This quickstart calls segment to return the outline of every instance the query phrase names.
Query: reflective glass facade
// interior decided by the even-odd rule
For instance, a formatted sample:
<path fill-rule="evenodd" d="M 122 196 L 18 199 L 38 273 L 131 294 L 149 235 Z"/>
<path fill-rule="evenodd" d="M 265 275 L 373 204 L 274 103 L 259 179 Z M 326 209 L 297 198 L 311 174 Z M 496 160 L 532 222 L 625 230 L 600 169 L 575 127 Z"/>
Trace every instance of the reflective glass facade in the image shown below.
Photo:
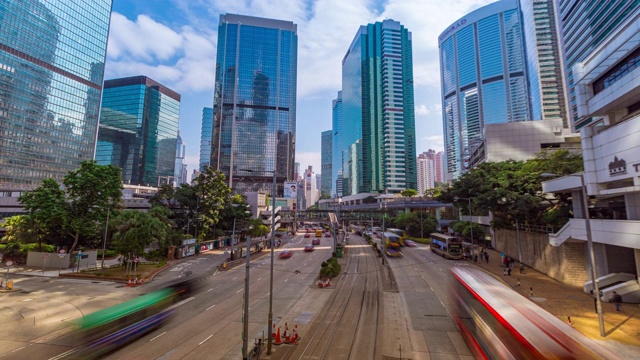
<path fill-rule="evenodd" d="M 470 156 L 483 140 L 483 131 L 486 124 L 527 121 L 532 119 L 532 112 L 527 83 L 526 59 L 521 22 L 516 0 L 503 0 L 483 7 L 463 17 L 444 31 L 439 38 L 443 110 L 443 123 L 446 163 L 445 171 L 447 179 L 455 179 L 468 169 Z"/>
<path fill-rule="evenodd" d="M 392 19 L 360 27 L 343 61 L 342 76 L 342 127 L 338 129 L 342 154 L 343 196 L 367 192 L 375 193 L 396 192 L 410 188 L 417 189 L 415 153 L 415 124 L 411 33 L 402 25 Z"/>
<path fill-rule="evenodd" d="M 640 8 L 640 0 L 584 0 L 580 1 L 570 0 L 557 0 L 558 22 L 562 39 L 562 47 L 566 78 L 566 84 L 568 96 L 569 112 L 572 129 L 577 130 L 592 122 L 592 117 L 579 118 L 577 113 L 576 92 L 574 81 L 573 66 L 587 57 L 629 18 Z"/>
<path fill-rule="evenodd" d="M 569 128 L 563 73 L 558 30 L 556 23 L 554 2 L 545 0 L 519 0 L 520 7 L 523 19 L 523 32 L 525 36 L 525 40 L 527 59 L 527 66 L 533 119 L 562 119 L 564 128 Z"/>
<path fill-rule="evenodd" d="M 85 0 L 71 1 L 49 0 L 0 0 L 0 184 L 22 186 L 39 186 L 42 179 L 51 177 L 60 180 L 71 170 L 76 169 L 81 162 L 93 158 L 98 121 L 103 73 L 111 9 L 111 0 Z"/>
<path fill-rule="evenodd" d="M 297 26 L 291 22 L 238 15 L 221 15 L 218 33 L 217 54 L 211 165 L 225 174 L 231 188 L 236 192 L 261 191 L 271 192 L 274 170 L 277 178 L 279 196 L 283 194 L 282 184 L 294 177 L 296 118 L 297 40 Z"/>
<path fill-rule="evenodd" d="M 332 196 L 332 130 L 328 130 L 321 133 L 321 184 L 320 188 L 321 190 L 321 194 L 324 194 L 328 196 Z"/>
<path fill-rule="evenodd" d="M 177 143 L 180 107 L 180 95 L 149 78 L 144 76 L 132 77 L 105 81 L 95 160 L 102 165 L 115 165 L 122 169 L 123 182 L 126 184 L 152 186 L 167 182 L 168 177 L 173 177 L 175 173 Z"/>
<path fill-rule="evenodd" d="M 338 188 L 338 173 L 342 174 L 342 156 L 340 134 L 340 130 L 342 127 L 342 91 L 338 91 L 337 98 L 332 101 L 332 174 L 331 178 L 332 184 L 332 189 L 331 193 L 332 197 L 342 196 L 342 181 L 340 181 L 340 185 Z"/>
<path fill-rule="evenodd" d="M 211 145 L 213 122 L 213 108 L 205 107 L 202 113 L 202 118 L 201 139 L 200 150 L 199 171 L 203 172 L 206 167 L 210 166 L 211 158 Z"/>

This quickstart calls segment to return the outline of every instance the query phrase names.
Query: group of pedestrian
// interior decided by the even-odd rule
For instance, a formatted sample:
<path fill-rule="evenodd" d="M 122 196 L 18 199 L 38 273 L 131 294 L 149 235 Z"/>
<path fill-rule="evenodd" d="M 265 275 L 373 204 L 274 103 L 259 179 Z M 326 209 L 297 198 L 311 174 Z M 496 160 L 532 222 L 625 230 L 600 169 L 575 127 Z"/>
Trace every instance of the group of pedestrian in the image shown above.
<path fill-rule="evenodd" d="M 507 276 L 511 276 L 511 273 L 513 264 L 515 261 L 514 259 L 507 256 L 504 256 L 502 262 L 503 260 L 504 271 L 504 275 Z"/>

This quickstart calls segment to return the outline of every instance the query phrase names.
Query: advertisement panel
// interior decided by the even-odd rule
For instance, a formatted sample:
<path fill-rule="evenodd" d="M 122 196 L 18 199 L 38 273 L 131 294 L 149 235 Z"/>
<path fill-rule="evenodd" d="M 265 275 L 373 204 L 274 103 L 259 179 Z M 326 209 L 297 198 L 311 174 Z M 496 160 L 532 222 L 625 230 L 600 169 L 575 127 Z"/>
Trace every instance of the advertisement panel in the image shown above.
<path fill-rule="evenodd" d="M 298 187 L 296 182 L 285 182 L 284 185 L 284 197 L 286 198 L 290 198 L 297 199 L 297 187 Z"/>

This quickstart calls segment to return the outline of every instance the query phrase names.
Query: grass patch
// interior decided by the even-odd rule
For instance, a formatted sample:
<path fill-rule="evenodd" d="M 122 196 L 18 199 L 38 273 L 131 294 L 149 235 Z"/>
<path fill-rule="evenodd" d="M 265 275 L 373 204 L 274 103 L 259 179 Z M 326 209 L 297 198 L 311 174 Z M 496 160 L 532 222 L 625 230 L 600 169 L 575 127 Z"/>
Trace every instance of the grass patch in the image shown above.
<path fill-rule="evenodd" d="M 81 271 L 81 274 L 90 277 L 92 276 L 98 278 L 111 278 L 126 279 L 130 276 L 133 277 L 133 270 L 130 275 L 128 275 L 125 267 L 117 267 L 115 268 L 110 268 L 102 270 L 98 269 L 98 270 Z M 161 262 L 157 264 L 146 264 L 137 266 L 136 275 L 139 279 L 143 278 L 147 278 L 155 271 L 166 264 L 166 262 Z"/>

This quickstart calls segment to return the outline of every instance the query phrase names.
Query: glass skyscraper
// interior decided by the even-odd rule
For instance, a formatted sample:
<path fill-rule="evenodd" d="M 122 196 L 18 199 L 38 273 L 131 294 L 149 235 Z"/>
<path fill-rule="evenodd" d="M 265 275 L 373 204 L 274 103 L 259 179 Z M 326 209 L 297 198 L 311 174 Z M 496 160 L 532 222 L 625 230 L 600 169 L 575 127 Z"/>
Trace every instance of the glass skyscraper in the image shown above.
<path fill-rule="evenodd" d="M 95 160 L 102 165 L 115 165 L 122 169 L 123 182 L 126 184 L 152 186 L 173 181 L 175 167 L 180 108 L 180 95 L 172 90 L 145 76 L 137 76 L 105 81 Z"/>
<path fill-rule="evenodd" d="M 28 1 L 2 0 L 0 4 L 0 185 L 33 187 L 39 186 L 42 180 L 50 177 L 60 180 L 71 170 L 75 170 L 81 162 L 93 158 L 98 119 L 112 0 L 84 0 L 72 1 L 32 0 Z"/>
<path fill-rule="evenodd" d="M 613 33 L 628 19 L 634 16 L 640 5 L 640 0 L 584 0 L 580 1 L 568 0 L 557 0 L 558 14 L 558 22 L 562 36 L 563 56 L 566 74 L 570 118 L 572 130 L 577 130 L 592 122 L 592 117 L 579 117 L 577 111 L 576 92 L 573 69 L 574 65 L 582 61 L 589 56 Z"/>
<path fill-rule="evenodd" d="M 488 124 L 524 121 L 532 119 L 526 73 L 526 66 L 521 21 L 516 0 L 503 0 L 483 7 L 461 18 L 446 29 L 439 37 L 444 138 L 447 180 L 456 178 L 468 169 L 471 154 L 482 143 L 484 126 Z"/>
<path fill-rule="evenodd" d="M 320 187 L 322 195 L 332 196 L 332 138 L 332 130 L 321 132 L 321 185 Z"/>
<path fill-rule="evenodd" d="M 213 122 L 213 108 L 205 107 L 203 108 L 202 117 L 201 140 L 200 147 L 199 172 L 203 172 L 206 167 L 210 166 L 211 158 L 211 145 Z"/>
<path fill-rule="evenodd" d="M 340 182 L 340 187 L 338 187 L 338 172 L 341 176 L 342 162 L 342 152 L 339 129 L 342 127 L 342 91 L 338 91 L 337 98 L 332 101 L 332 175 L 331 173 L 332 188 L 331 195 L 334 197 L 342 196 L 342 182 Z"/>
<path fill-rule="evenodd" d="M 277 193 L 282 196 L 284 180 L 293 180 L 294 174 L 296 122 L 297 36 L 297 25 L 291 22 L 232 14 L 220 15 L 218 34 L 216 73 L 214 100 L 214 124 L 213 128 L 211 166 L 225 174 L 229 186 L 237 192 L 262 191 L 271 192 L 274 170 L 277 180 L 278 188 Z"/>
<path fill-rule="evenodd" d="M 411 34 L 403 25 L 393 19 L 360 27 L 342 62 L 342 119 L 338 129 L 340 149 L 342 153 L 343 194 L 399 192 L 408 188 L 416 189 L 417 183 L 416 173 L 415 128 L 412 51 Z"/>

